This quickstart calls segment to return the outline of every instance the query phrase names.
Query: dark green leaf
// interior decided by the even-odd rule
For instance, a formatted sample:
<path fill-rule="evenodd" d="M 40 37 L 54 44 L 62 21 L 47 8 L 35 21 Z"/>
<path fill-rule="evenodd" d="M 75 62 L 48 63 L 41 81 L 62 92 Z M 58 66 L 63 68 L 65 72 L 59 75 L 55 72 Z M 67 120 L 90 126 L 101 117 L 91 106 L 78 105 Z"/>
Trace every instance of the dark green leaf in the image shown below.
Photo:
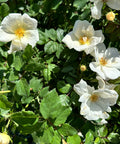
<path fill-rule="evenodd" d="M 59 133 L 63 135 L 64 136 L 72 136 L 76 134 L 77 134 L 77 130 L 70 125 L 66 123 L 67 124 L 63 124 L 61 128 L 58 129 Z"/>

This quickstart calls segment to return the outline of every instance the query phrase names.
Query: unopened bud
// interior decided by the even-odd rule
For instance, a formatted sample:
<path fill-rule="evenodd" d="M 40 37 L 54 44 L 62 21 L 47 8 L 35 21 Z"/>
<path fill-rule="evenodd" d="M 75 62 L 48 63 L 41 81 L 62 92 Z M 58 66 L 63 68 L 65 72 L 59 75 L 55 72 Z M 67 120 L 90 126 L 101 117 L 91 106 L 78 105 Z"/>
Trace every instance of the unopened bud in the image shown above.
<path fill-rule="evenodd" d="M 0 144 L 9 144 L 10 142 L 10 136 L 5 133 L 0 133 Z"/>
<path fill-rule="evenodd" d="M 115 17 L 115 13 L 111 12 L 108 12 L 106 15 L 106 19 L 109 21 L 114 21 Z"/>
<path fill-rule="evenodd" d="M 86 71 L 86 69 L 87 69 L 85 65 L 81 65 L 80 68 L 81 71 Z"/>

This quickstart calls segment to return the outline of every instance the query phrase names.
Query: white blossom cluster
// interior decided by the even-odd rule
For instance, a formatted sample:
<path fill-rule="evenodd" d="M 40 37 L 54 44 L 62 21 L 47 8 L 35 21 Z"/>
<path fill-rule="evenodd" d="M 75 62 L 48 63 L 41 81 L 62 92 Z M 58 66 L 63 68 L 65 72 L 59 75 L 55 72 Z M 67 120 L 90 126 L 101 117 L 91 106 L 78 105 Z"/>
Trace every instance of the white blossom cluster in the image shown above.
<path fill-rule="evenodd" d="M 88 85 L 82 78 L 80 82 L 74 85 L 74 89 L 76 93 L 80 96 L 79 101 L 81 104 L 80 114 L 84 116 L 87 120 L 97 120 L 101 119 L 101 124 L 107 123 L 106 119 L 109 117 L 109 113 L 111 112 L 111 106 L 115 105 L 117 101 L 118 97 L 118 93 L 114 90 L 115 86 L 113 85 L 108 84 L 107 80 L 112 80 L 117 79 L 120 75 L 120 56 L 119 52 L 117 48 L 111 47 L 106 49 L 106 48 L 103 42 L 104 42 L 104 35 L 102 34 L 102 30 L 94 30 L 93 25 L 86 21 L 77 20 L 74 25 L 73 30 L 66 35 L 65 36 L 62 41 L 66 44 L 69 49 L 74 49 L 77 51 L 83 51 L 87 54 L 89 54 L 93 56 L 94 57 L 94 61 L 89 64 L 90 69 L 95 72 L 96 72 L 98 76 L 97 77 L 99 85 L 97 89 Z M 101 16 L 101 11 L 104 1 L 111 8 L 118 10 L 120 10 L 120 0 L 91 0 L 89 1 L 94 2 L 94 5 L 91 10 L 92 14 L 92 17 L 99 19 Z"/>

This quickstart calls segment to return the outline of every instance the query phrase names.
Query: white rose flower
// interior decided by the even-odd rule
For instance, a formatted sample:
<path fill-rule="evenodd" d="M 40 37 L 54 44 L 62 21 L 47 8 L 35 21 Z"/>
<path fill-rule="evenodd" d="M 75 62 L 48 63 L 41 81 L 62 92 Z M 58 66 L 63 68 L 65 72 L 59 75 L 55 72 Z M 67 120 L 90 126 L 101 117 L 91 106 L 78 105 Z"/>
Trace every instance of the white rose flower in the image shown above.
<path fill-rule="evenodd" d="M 68 46 L 68 48 L 72 49 L 73 48 L 77 51 L 85 51 L 87 55 L 88 54 L 92 53 L 95 48 L 97 44 L 102 43 L 104 41 L 104 37 L 101 30 L 97 30 L 95 31 L 93 27 L 88 21 L 84 20 L 85 21 L 77 20 L 74 25 L 73 30 L 64 37 L 62 41 Z"/>
<path fill-rule="evenodd" d="M 94 2 L 94 5 L 91 9 L 92 17 L 96 19 L 100 19 L 101 17 L 101 10 L 104 2 L 106 2 L 107 5 L 111 8 L 116 10 L 120 10 L 120 0 L 91 0 L 89 1 Z"/>
<path fill-rule="evenodd" d="M 105 80 L 111 79 L 115 79 L 119 77 L 120 75 L 120 56 L 118 50 L 115 48 L 110 48 L 106 49 L 104 44 L 101 44 L 97 46 L 99 47 L 95 50 L 95 58 L 96 62 L 91 62 L 90 65 L 89 64 L 91 70 L 95 72 Z"/>
<path fill-rule="evenodd" d="M 111 112 L 111 110 L 110 106 L 114 106 L 112 105 L 116 104 L 117 98 L 118 100 L 118 95 L 116 91 L 107 89 L 106 88 L 104 89 L 99 89 L 95 90 L 94 87 L 90 87 L 84 80 L 81 80 L 78 84 L 74 85 L 74 89 L 76 93 L 80 96 L 79 101 L 80 102 L 82 103 L 81 106 L 80 114 L 84 116 L 87 120 L 95 120 L 102 119 L 104 123 L 105 121 L 106 123 L 105 118 L 106 120 L 109 116 L 110 115 L 106 112 Z"/>
<path fill-rule="evenodd" d="M 0 144 L 9 144 L 10 142 L 10 136 L 5 133 L 0 133 Z"/>
<path fill-rule="evenodd" d="M 96 79 L 97 79 L 99 84 L 98 88 L 102 89 L 106 89 L 104 88 L 114 90 L 114 88 L 119 84 L 111 84 L 106 81 L 105 81 L 99 76 L 97 76 Z"/>
<path fill-rule="evenodd" d="M 21 14 L 16 13 L 12 13 L 5 17 L 1 23 L 0 30 L 0 41 L 3 42 L 7 42 L 12 41 L 10 48 L 11 49 L 7 52 L 9 53 L 13 53 L 15 51 L 24 50 L 27 45 L 28 44 L 29 44 L 33 47 L 34 47 L 36 43 L 39 39 L 39 36 L 37 28 L 37 20 L 34 20 L 36 19 L 30 17 L 26 14 L 21 15 Z"/>

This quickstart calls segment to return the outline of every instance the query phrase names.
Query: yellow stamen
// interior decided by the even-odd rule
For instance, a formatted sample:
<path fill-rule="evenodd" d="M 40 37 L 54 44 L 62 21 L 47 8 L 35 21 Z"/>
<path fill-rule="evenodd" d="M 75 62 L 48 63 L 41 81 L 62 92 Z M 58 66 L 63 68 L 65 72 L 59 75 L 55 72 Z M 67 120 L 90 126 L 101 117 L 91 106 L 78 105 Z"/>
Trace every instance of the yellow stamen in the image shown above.
<path fill-rule="evenodd" d="M 91 95 L 90 99 L 92 102 L 96 102 L 98 100 L 98 96 L 94 94 L 92 95 Z"/>
<path fill-rule="evenodd" d="M 15 32 L 15 34 L 19 39 L 23 37 L 24 36 L 25 30 L 22 28 L 18 28 Z"/>
<path fill-rule="evenodd" d="M 107 62 L 103 57 L 99 60 L 100 62 L 100 64 L 104 66 L 105 64 L 106 66 Z"/>
<path fill-rule="evenodd" d="M 90 41 L 88 37 L 84 36 L 82 37 L 80 37 L 79 41 L 81 45 L 85 45 L 85 44 L 89 45 L 90 43 Z"/>

